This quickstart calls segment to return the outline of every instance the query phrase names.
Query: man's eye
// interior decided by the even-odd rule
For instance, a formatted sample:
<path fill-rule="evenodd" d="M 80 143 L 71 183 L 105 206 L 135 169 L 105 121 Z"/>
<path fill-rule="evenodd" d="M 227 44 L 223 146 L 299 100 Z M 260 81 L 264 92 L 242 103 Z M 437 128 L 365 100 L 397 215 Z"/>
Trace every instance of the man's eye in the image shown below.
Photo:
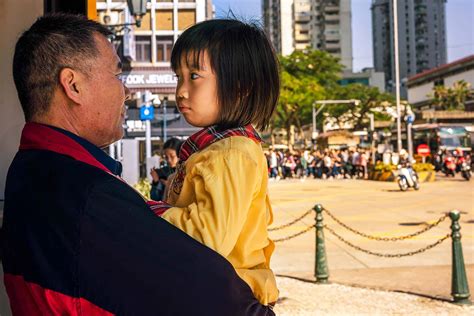
<path fill-rule="evenodd" d="M 195 73 L 191 73 L 191 80 L 195 80 L 199 78 L 200 76 L 199 75 Z"/>

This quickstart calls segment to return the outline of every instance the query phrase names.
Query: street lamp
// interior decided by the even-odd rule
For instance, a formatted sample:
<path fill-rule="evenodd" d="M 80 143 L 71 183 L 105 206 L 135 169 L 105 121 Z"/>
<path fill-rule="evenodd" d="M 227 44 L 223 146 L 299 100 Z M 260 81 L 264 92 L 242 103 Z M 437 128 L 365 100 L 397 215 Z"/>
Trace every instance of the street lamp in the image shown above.
<path fill-rule="evenodd" d="M 127 4 L 131 15 L 134 16 L 135 23 L 110 24 L 108 24 L 111 20 L 110 15 L 104 15 L 104 22 L 109 29 L 114 32 L 114 35 L 129 26 L 135 26 L 140 27 L 142 18 L 146 13 L 146 8 L 147 0 L 127 0 Z"/>
<path fill-rule="evenodd" d="M 356 99 L 351 99 L 347 100 L 325 100 L 317 101 L 313 102 L 312 109 L 312 121 L 313 133 L 312 138 L 315 138 L 316 132 L 317 134 L 316 125 L 316 118 L 317 116 L 327 104 L 354 104 L 355 106 L 359 105 L 361 101 Z M 317 104 L 321 104 L 321 106 L 316 112 L 315 106 Z"/>
<path fill-rule="evenodd" d="M 397 113 L 397 151 L 400 152 L 402 148 L 401 133 L 401 117 L 400 94 L 400 81 L 399 58 L 399 52 L 398 29 L 398 0 L 393 0 L 394 24 L 394 52 L 395 62 L 394 60 L 395 66 L 395 82 Z"/>

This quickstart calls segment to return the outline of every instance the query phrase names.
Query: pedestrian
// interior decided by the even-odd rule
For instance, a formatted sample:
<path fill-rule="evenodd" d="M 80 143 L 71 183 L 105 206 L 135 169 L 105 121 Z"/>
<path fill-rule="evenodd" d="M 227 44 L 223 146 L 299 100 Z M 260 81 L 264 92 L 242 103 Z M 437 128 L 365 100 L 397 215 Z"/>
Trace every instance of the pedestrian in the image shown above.
<path fill-rule="evenodd" d="M 267 163 L 261 147 L 261 138 L 252 125 L 263 130 L 268 124 L 277 103 L 279 92 L 278 60 L 273 49 L 263 30 L 254 25 L 228 19 L 216 19 L 202 22 L 189 28 L 180 35 L 172 51 L 171 63 L 178 79 L 176 97 L 178 109 L 188 123 L 202 129 L 188 139 L 181 148 L 178 169 L 165 203 L 155 209 L 156 213 L 200 242 L 215 250 L 232 263 L 240 277 L 249 285 L 257 299 L 264 305 L 273 305 L 279 296 L 274 275 L 270 267 L 270 258 L 275 246 L 269 238 L 267 229 L 272 220 L 272 210 L 267 193 L 268 177 Z"/>
<path fill-rule="evenodd" d="M 54 14 L 39 18 L 18 40 L 13 59 L 13 76 L 26 122 L 22 132 L 19 149 L 9 169 L 6 182 L 1 247 L 4 281 L 13 315 L 264 315 L 274 315 L 269 308 L 258 303 L 248 286 L 222 256 L 202 245 L 154 214 L 142 196 L 120 178 L 121 165 L 102 150 L 122 137 L 125 112 L 124 102 L 130 97 L 130 93 L 120 80 L 121 64 L 113 45 L 107 38 L 112 33 L 104 26 L 81 15 Z M 205 239 L 214 237 L 204 234 Z"/>
<path fill-rule="evenodd" d="M 150 174 L 152 177 L 152 182 L 151 186 L 150 195 L 151 199 L 158 201 L 163 199 L 164 197 L 170 182 L 169 177 L 176 171 L 176 167 L 179 160 L 178 155 L 180 148 L 182 144 L 182 141 L 176 138 L 171 138 L 165 142 L 163 146 L 164 164 L 159 167 L 161 168 L 153 168 L 150 170 Z"/>

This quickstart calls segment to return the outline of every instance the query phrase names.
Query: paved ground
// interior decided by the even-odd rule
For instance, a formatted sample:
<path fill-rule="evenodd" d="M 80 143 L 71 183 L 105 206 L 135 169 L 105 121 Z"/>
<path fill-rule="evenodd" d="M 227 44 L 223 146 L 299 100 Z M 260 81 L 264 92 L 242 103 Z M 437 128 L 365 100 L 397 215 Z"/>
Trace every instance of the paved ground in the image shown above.
<path fill-rule="evenodd" d="M 450 298 L 451 266 L 451 248 L 449 239 L 440 245 L 424 253 L 408 257 L 391 259 L 374 257 L 348 247 L 326 231 L 326 245 L 331 285 L 319 285 L 314 283 L 314 230 L 295 238 L 278 244 L 271 265 L 276 273 L 281 295 L 275 310 L 278 315 L 296 316 L 301 315 L 399 315 L 403 314 L 418 315 L 474 315 L 474 306 L 460 307 L 447 302 Z M 420 191 L 399 192 L 396 183 L 353 180 L 287 180 L 270 183 L 269 190 L 274 208 L 275 226 L 289 222 L 312 207 L 316 203 L 320 203 L 346 224 L 363 232 L 383 237 L 409 234 L 424 228 L 426 224 L 436 221 L 443 213 L 452 209 L 459 209 L 462 213 L 461 223 L 464 256 L 470 286 L 474 290 L 474 181 L 469 183 L 459 179 L 445 179 L 440 176 L 440 181 L 433 183 L 423 183 Z M 325 222 L 352 243 L 369 250 L 390 253 L 399 253 L 415 250 L 434 242 L 449 232 L 449 220 L 445 220 L 439 226 L 420 236 L 406 241 L 386 243 L 370 241 L 346 232 L 325 215 Z M 300 231 L 315 222 L 312 213 L 300 222 L 284 230 L 271 232 L 274 238 L 284 237 Z M 2 283 L 0 285 L 0 315 L 10 315 Z"/>
<path fill-rule="evenodd" d="M 382 237 L 405 235 L 421 230 L 429 223 L 433 223 L 447 211 L 457 209 L 461 211 L 462 242 L 469 283 L 474 287 L 474 182 L 467 182 L 460 179 L 445 179 L 442 175 L 436 183 L 423 183 L 420 191 L 400 192 L 396 183 L 354 180 L 287 180 L 270 183 L 269 191 L 274 207 L 275 227 L 288 222 L 302 214 L 316 203 L 320 203 L 342 221 L 352 227 L 366 233 Z M 451 288 L 451 239 L 424 253 L 402 258 L 380 258 L 363 253 L 344 244 L 325 230 L 327 254 L 331 283 L 418 294 L 427 297 L 449 300 Z M 278 275 L 306 281 L 314 281 L 314 271 L 315 235 L 313 230 L 291 240 L 278 243 L 271 266 Z M 350 242 L 362 248 L 384 253 L 402 253 L 418 249 L 434 242 L 449 233 L 450 220 L 448 218 L 435 228 L 415 238 L 403 241 L 391 242 L 382 242 L 372 241 L 350 233 L 339 226 L 325 214 L 325 223 Z M 314 214 L 310 214 L 302 221 L 288 228 L 270 233 L 275 238 L 280 238 L 296 233 L 314 223 Z M 295 290 L 286 299 L 299 301 Z M 279 278 L 280 282 L 288 283 L 284 278 Z M 323 311 L 318 307 L 314 312 Z M 298 281 L 302 284 L 314 284 Z"/>

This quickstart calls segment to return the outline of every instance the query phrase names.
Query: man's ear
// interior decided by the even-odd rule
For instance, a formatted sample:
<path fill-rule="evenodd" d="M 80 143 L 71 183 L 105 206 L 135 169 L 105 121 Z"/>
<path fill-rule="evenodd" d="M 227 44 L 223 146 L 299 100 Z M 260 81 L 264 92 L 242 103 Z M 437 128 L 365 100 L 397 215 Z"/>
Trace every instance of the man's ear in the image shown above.
<path fill-rule="evenodd" d="M 83 96 L 82 86 L 83 82 L 83 76 L 76 71 L 70 68 L 63 68 L 59 74 L 59 83 L 62 89 L 69 99 L 76 103 L 80 104 L 82 100 Z"/>

